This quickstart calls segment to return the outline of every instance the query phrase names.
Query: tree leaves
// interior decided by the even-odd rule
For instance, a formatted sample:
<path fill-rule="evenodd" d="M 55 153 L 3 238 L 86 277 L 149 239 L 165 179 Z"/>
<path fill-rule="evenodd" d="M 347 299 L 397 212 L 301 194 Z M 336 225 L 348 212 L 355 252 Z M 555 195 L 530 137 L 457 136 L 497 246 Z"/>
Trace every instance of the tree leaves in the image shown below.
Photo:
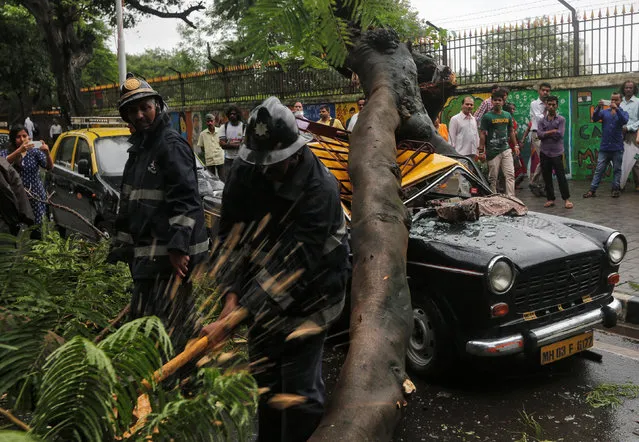
<path fill-rule="evenodd" d="M 116 374 L 110 359 L 103 351 L 90 341 L 81 337 L 74 337 L 51 355 L 44 367 L 45 374 L 42 381 L 42 386 L 32 422 L 33 431 L 48 440 L 80 441 L 89 440 L 113 440 L 115 427 L 110 423 L 114 420 L 113 411 L 116 404 L 113 395 L 116 382 Z"/>

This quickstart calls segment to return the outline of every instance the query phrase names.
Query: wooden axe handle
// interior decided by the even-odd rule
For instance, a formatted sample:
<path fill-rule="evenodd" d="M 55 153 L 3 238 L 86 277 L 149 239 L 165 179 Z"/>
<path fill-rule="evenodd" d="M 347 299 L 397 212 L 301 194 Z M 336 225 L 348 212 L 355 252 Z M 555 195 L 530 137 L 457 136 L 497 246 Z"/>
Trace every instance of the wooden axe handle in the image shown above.
<path fill-rule="evenodd" d="M 239 308 L 228 314 L 224 319 L 220 320 L 220 327 L 215 330 L 214 334 L 209 337 L 205 336 L 201 338 L 186 347 L 184 351 L 169 361 L 160 368 L 154 372 L 153 377 L 155 383 L 159 383 L 174 373 L 193 359 L 205 351 L 208 347 L 216 345 L 243 321 L 248 315 L 248 310 L 245 308 Z M 143 380 L 142 385 L 149 390 L 151 386 L 147 380 Z"/>

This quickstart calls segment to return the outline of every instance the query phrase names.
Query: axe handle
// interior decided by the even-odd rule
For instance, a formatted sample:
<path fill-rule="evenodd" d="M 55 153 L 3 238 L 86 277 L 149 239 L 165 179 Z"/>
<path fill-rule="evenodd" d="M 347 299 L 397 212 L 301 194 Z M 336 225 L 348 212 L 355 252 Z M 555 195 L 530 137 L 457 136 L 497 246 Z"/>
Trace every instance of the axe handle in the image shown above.
<path fill-rule="evenodd" d="M 224 318 L 220 320 L 220 327 L 216 329 L 215 333 L 209 337 L 205 336 L 201 338 L 186 347 L 184 351 L 169 361 L 160 368 L 154 372 L 153 377 L 155 383 L 161 382 L 174 373 L 193 359 L 205 351 L 208 347 L 216 345 L 242 322 L 248 315 L 248 310 L 245 308 L 240 308 L 231 312 Z M 142 385 L 149 390 L 151 386 L 147 380 L 143 380 Z"/>

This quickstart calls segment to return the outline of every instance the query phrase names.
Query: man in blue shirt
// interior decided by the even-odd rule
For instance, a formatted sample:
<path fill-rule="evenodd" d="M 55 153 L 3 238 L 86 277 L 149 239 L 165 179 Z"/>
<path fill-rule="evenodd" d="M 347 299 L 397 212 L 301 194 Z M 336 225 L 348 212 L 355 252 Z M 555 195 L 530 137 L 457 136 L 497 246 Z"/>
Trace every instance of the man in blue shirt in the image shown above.
<path fill-rule="evenodd" d="M 621 169 L 624 149 L 623 140 L 623 127 L 627 124 L 629 117 L 628 113 L 620 107 L 621 97 L 620 93 L 613 93 L 610 102 L 610 107 L 603 110 L 604 100 L 600 100 L 598 105 L 595 109 L 593 116 L 593 122 L 602 121 L 602 136 L 598 158 L 598 163 L 591 183 L 590 190 L 583 195 L 584 199 L 596 196 L 596 191 L 600 183 L 602 177 L 607 167 L 608 163 L 612 162 L 613 170 L 612 197 L 620 197 L 620 187 Z"/>

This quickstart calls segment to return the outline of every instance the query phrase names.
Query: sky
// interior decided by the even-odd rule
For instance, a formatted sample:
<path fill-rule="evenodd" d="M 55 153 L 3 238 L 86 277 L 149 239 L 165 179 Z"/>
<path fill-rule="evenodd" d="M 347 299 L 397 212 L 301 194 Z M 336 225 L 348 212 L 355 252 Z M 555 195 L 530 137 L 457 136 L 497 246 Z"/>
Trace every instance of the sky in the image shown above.
<path fill-rule="evenodd" d="M 418 12 L 421 18 L 428 20 L 436 26 L 453 31 L 462 31 L 487 26 L 507 24 L 542 15 L 569 14 L 568 10 L 557 0 L 449 0 L 445 2 L 432 0 L 410 0 L 412 5 Z M 133 29 L 125 30 L 125 46 L 127 54 L 138 54 L 143 52 L 147 49 L 160 48 L 170 50 L 179 46 L 180 38 L 177 27 L 181 21 L 174 19 L 148 18 L 143 20 Z M 594 8 L 603 8 L 610 6 L 633 5 L 635 10 L 639 10 L 639 1 L 601 0 L 568 0 L 569 4 L 576 8 L 581 16 L 584 11 L 590 11 Z M 115 51 L 115 29 L 114 36 L 111 40 L 111 49 Z M 451 5 L 445 9 L 444 4 Z M 204 0 L 205 3 L 212 0 Z"/>

